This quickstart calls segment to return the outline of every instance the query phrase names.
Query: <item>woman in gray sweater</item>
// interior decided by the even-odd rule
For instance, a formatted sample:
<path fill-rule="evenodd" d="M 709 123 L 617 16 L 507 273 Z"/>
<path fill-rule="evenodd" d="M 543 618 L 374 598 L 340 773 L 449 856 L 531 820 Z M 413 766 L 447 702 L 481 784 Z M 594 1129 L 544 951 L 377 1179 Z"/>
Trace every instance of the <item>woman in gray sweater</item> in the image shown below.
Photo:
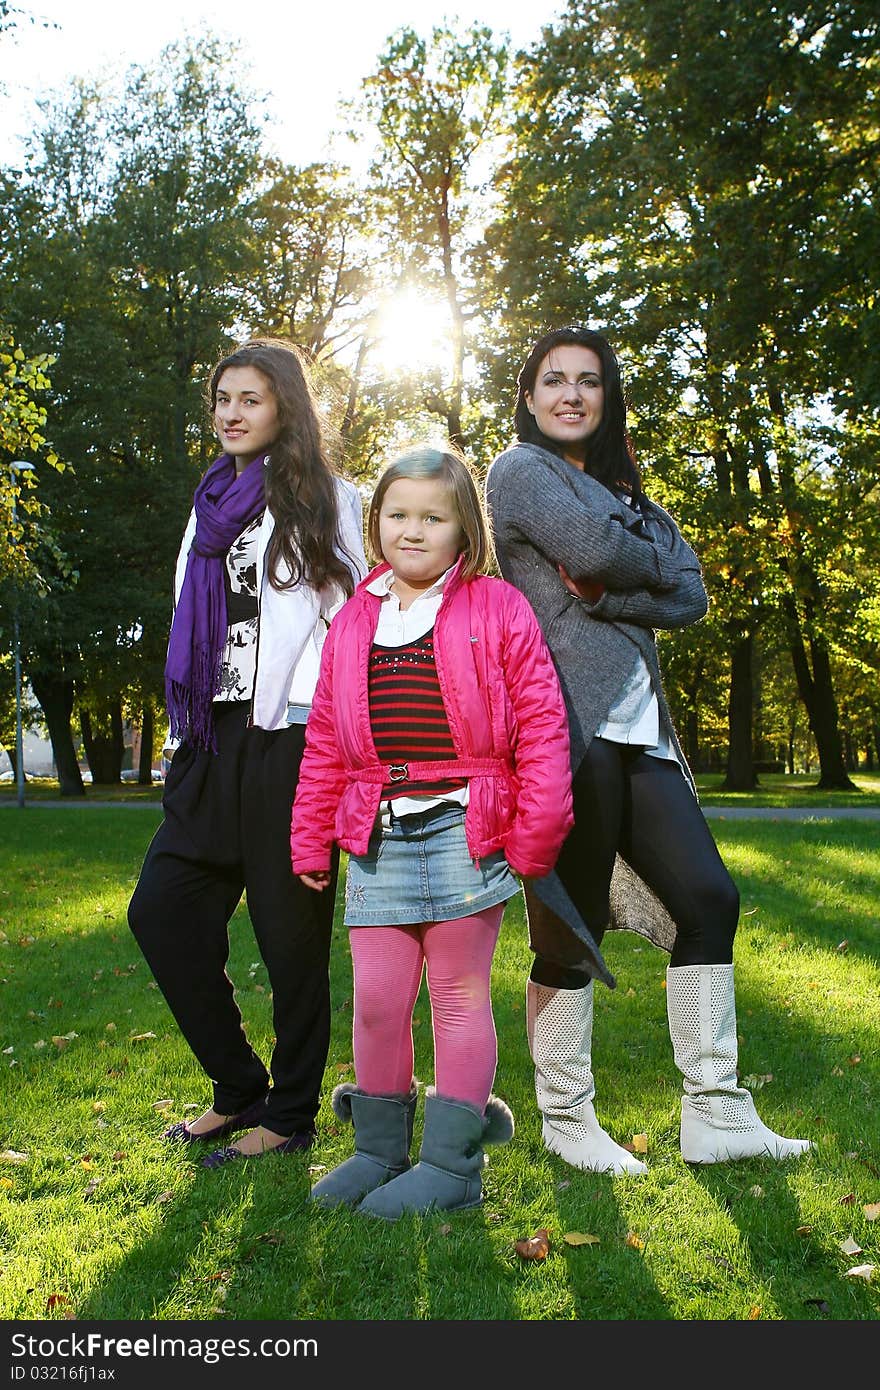
<path fill-rule="evenodd" d="M 653 630 L 681 628 L 702 618 L 708 606 L 699 561 L 670 516 L 644 495 L 626 427 L 624 398 L 616 356 L 604 336 L 585 328 L 551 330 L 534 345 L 519 375 L 515 423 L 517 441 L 495 460 L 487 475 L 487 497 L 501 574 L 529 597 L 557 665 L 570 720 L 575 820 L 555 872 L 597 945 L 608 928 L 633 929 L 671 953 L 665 996 L 675 1062 L 684 1076 L 680 1140 L 686 1162 L 710 1163 L 759 1155 L 786 1158 L 810 1149 L 809 1141 L 784 1139 L 762 1124 L 750 1093 L 737 1085 L 737 1041 L 732 954 L 740 900 L 698 805 L 694 782 L 674 729 L 661 679 Z M 527 1025 L 545 1146 L 574 1166 L 595 1171 L 645 1173 L 646 1166 L 604 1132 L 595 1115 L 591 1056 L 594 976 L 613 982 L 601 960 L 552 908 L 542 882 L 526 885 L 530 941 L 535 957 L 527 988 Z"/>

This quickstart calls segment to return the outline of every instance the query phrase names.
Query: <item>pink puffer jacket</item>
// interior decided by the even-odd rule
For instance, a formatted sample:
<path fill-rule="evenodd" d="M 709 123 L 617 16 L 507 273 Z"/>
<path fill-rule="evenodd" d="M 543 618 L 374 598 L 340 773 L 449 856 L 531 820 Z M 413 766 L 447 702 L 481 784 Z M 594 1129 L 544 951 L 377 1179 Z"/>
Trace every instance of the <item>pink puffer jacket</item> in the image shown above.
<path fill-rule="evenodd" d="M 464 829 L 475 861 L 501 848 L 514 872 L 533 878 L 550 872 L 573 821 L 568 723 L 557 674 L 532 608 L 520 592 L 504 581 L 482 575 L 462 582 L 459 565 L 447 580 L 434 631 L 436 666 L 457 758 L 478 763 L 469 770 L 469 798 Z M 333 619 L 323 649 L 320 672 L 306 731 L 306 746 L 292 812 L 291 849 L 295 873 L 329 869 L 333 842 L 356 856 L 366 852 L 389 770 L 379 762 L 371 733 L 368 691 L 368 664 L 381 600 L 366 587 L 387 565 L 374 568 Z M 400 782 L 401 794 L 412 793 L 415 782 Z"/>

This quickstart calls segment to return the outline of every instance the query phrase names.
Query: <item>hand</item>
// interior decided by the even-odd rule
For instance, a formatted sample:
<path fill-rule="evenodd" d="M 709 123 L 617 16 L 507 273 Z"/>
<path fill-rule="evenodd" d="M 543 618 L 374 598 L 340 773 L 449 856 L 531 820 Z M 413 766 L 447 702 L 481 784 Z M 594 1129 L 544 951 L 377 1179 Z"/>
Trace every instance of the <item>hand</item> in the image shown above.
<path fill-rule="evenodd" d="M 330 872 L 325 870 L 316 870 L 306 873 L 300 873 L 298 876 L 303 884 L 314 891 L 321 892 L 329 885 L 331 877 Z"/>
<path fill-rule="evenodd" d="M 591 604 L 596 604 L 605 592 L 605 585 L 599 581 L 584 579 L 575 581 L 560 563 L 557 567 L 561 578 L 566 588 L 575 596 Z"/>

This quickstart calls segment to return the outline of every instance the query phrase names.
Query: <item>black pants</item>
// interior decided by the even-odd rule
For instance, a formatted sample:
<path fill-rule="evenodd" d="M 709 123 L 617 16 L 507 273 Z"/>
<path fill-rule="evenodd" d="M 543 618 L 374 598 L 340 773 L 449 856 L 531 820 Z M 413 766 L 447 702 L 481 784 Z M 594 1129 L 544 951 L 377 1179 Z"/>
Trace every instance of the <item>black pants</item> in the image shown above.
<path fill-rule="evenodd" d="M 650 757 L 639 748 L 594 738 L 572 781 L 575 821 L 555 866 L 562 881 L 598 943 L 602 939 L 610 918 L 609 892 L 616 854 L 620 855 L 659 898 L 676 925 L 676 938 L 670 961 L 671 966 L 730 963 L 739 912 L 739 894 L 725 866 L 701 810 L 676 762 Z M 542 960 L 538 953 L 531 977 L 549 986 L 572 988 L 584 982 L 577 972 Z"/>
<path fill-rule="evenodd" d="M 164 818 L 150 845 L 129 908 L 129 924 L 189 1046 L 213 1083 L 213 1106 L 221 1115 L 238 1113 L 267 1089 L 270 1074 L 247 1040 L 226 968 L 229 951 L 228 924 L 245 890 L 249 914 L 273 994 L 274 1047 L 265 1125 L 283 1136 L 313 1127 L 329 1045 L 330 1013 L 328 964 L 338 858 L 331 885 L 320 894 L 306 888 L 291 871 L 289 838 L 292 801 L 304 745 L 304 725 L 271 732 L 246 727 L 248 705 L 219 703 L 214 705 L 218 753 L 197 752 L 185 743 L 177 750 L 167 776 L 163 798 Z"/>

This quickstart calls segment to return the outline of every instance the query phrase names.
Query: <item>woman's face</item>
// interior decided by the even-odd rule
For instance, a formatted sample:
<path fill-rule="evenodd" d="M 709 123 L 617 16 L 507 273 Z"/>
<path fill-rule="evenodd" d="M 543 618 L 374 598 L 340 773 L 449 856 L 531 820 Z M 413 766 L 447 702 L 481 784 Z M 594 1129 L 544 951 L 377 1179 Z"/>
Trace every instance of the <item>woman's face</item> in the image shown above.
<path fill-rule="evenodd" d="M 217 385 L 213 420 L 216 433 L 226 453 L 232 455 L 238 473 L 269 449 L 278 436 L 279 426 L 277 401 L 267 377 L 254 367 L 229 367 L 222 374 Z"/>
<path fill-rule="evenodd" d="M 577 344 L 563 344 L 551 349 L 540 365 L 535 380 L 533 392 L 524 392 L 526 404 L 540 430 L 551 440 L 561 446 L 563 456 L 577 467 L 583 468 L 587 441 L 595 433 L 602 421 L 604 406 L 604 390 L 601 359 L 593 349 Z"/>

